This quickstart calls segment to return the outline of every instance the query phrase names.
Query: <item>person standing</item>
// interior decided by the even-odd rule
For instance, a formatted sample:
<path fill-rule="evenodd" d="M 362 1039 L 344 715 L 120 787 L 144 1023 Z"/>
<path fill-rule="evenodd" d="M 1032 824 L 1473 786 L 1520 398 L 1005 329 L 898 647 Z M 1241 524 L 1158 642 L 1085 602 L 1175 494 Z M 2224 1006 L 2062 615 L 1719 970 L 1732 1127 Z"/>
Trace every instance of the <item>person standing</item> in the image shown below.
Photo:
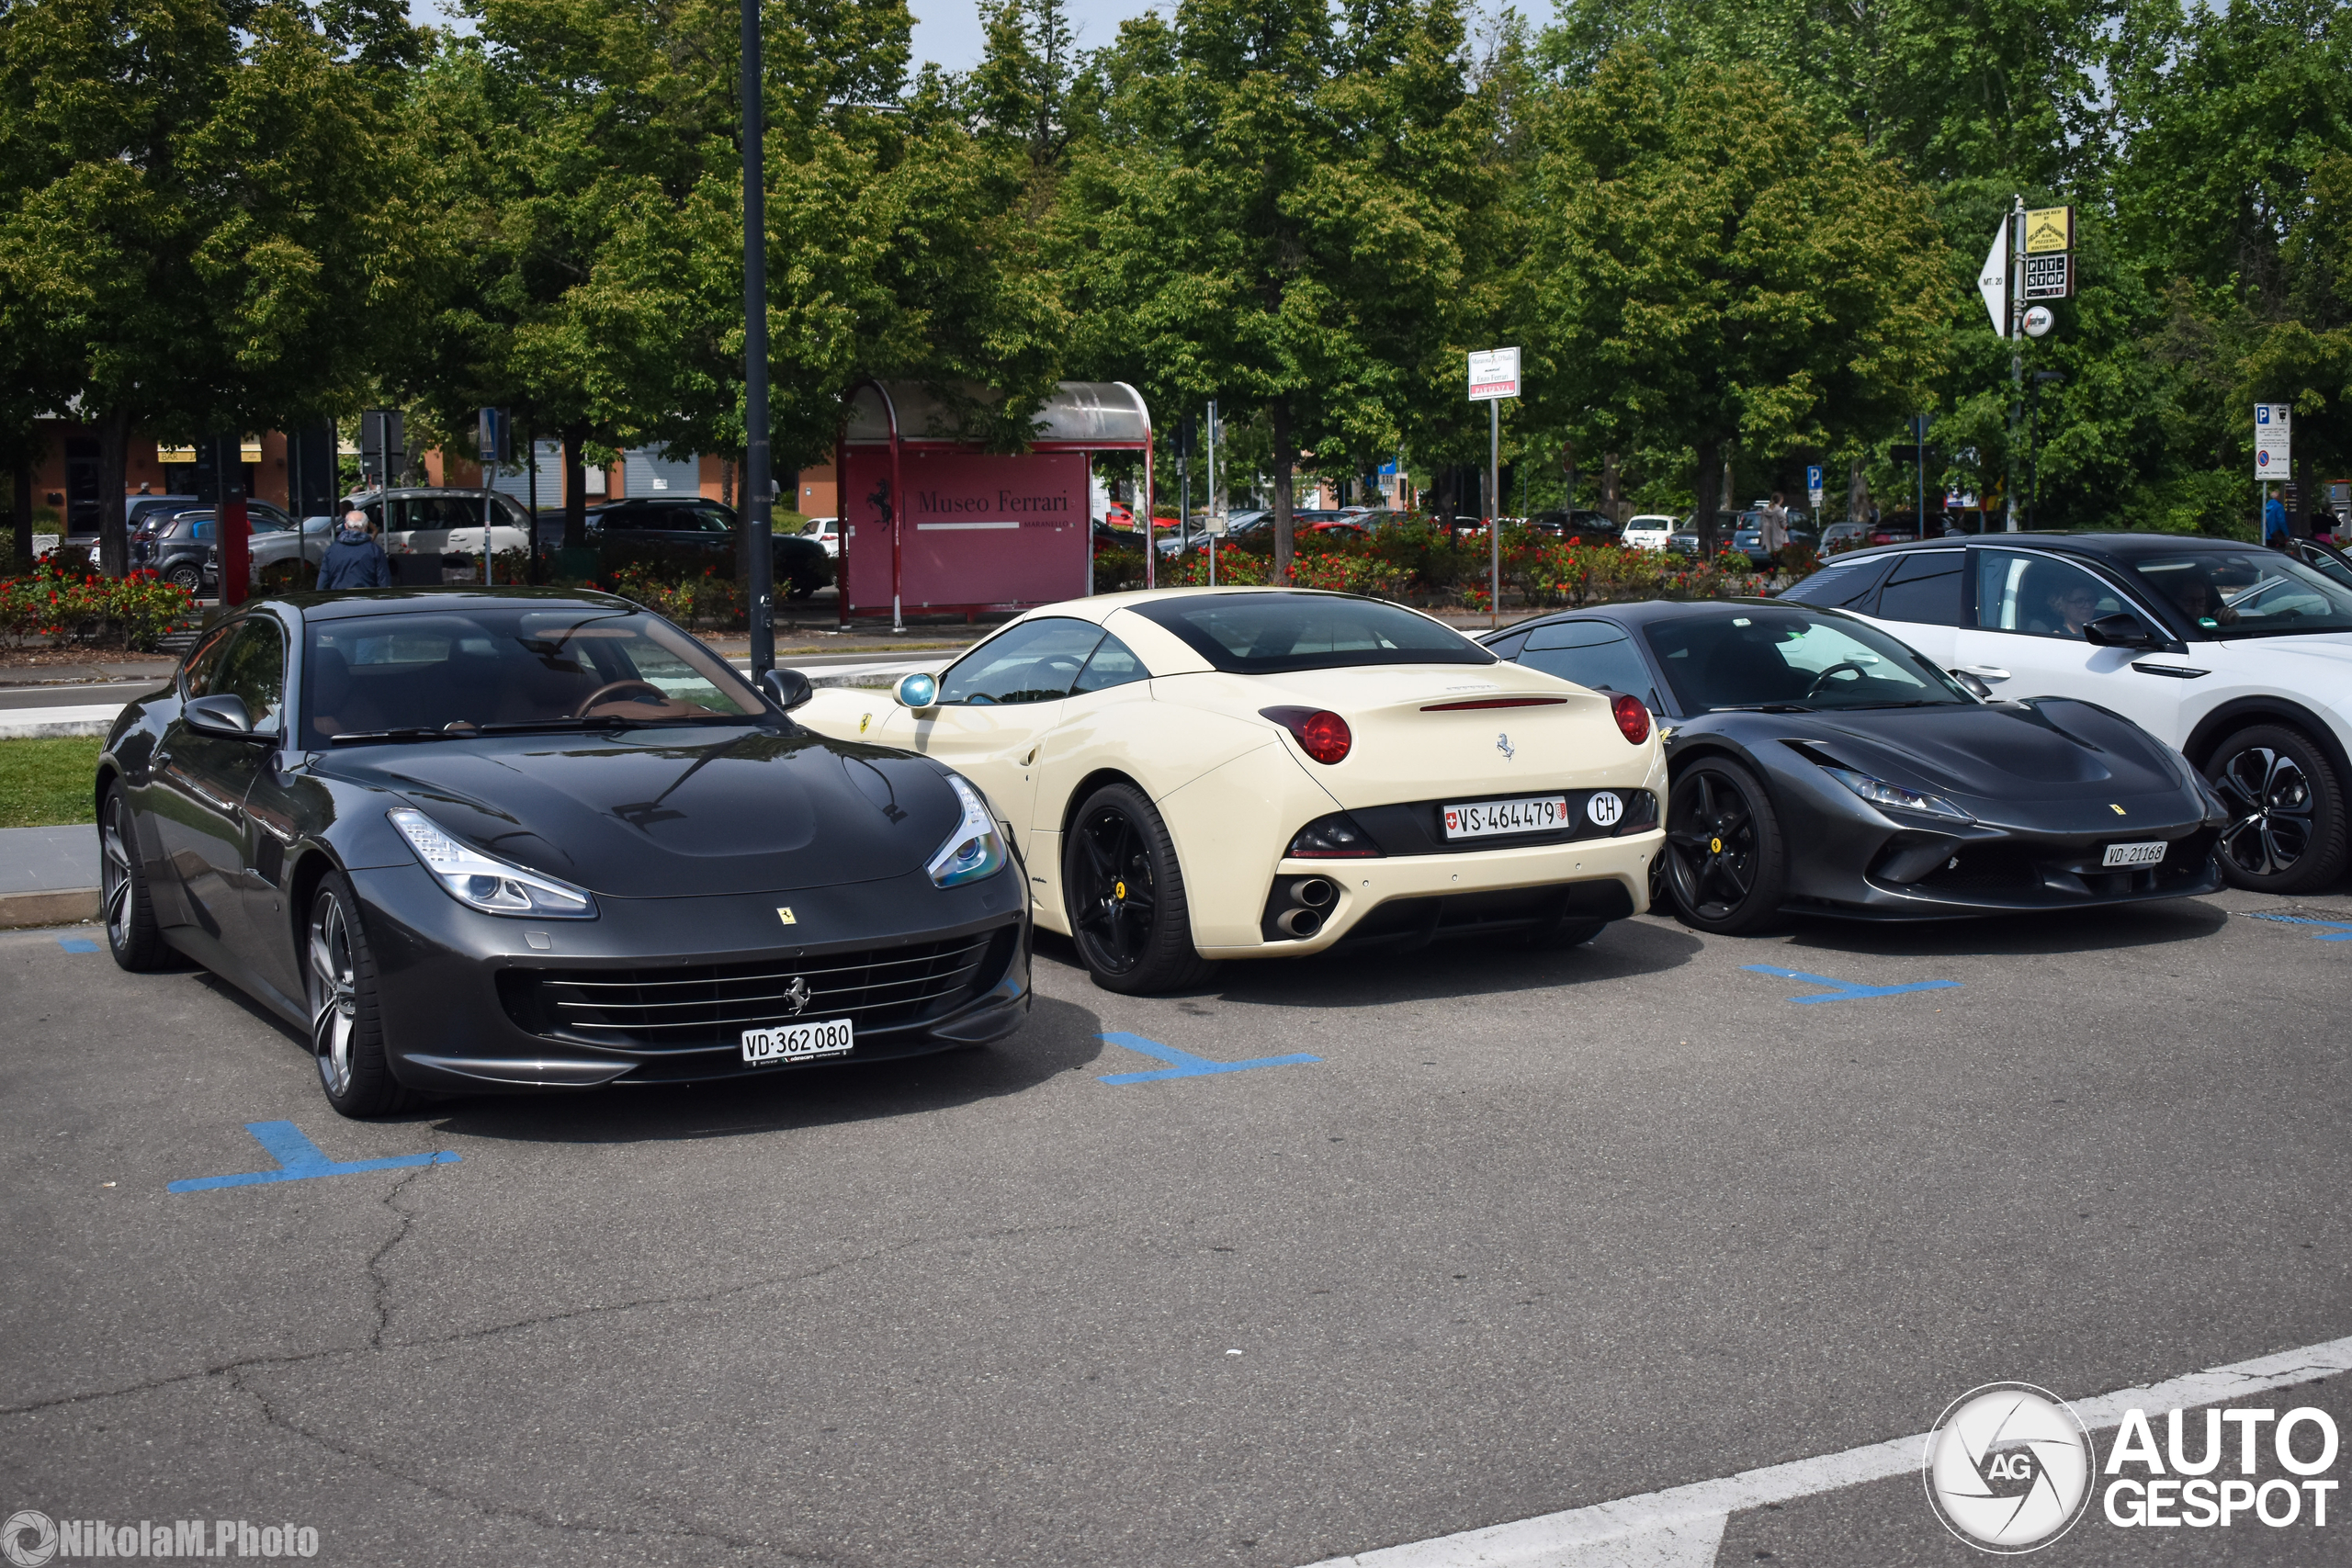
<path fill-rule="evenodd" d="M 2264 543 L 2270 547 L 2284 549 L 2291 536 L 2285 508 L 2278 495 L 2271 494 L 2266 500 L 2264 505 Z"/>
<path fill-rule="evenodd" d="M 1759 531 L 1761 546 L 1768 557 L 1777 561 L 1781 553 L 1790 543 L 1789 514 L 1783 492 L 1772 492 L 1770 502 L 1763 510 Z"/>
<path fill-rule="evenodd" d="M 346 513 L 340 530 L 321 558 L 316 585 L 321 592 L 391 587 L 394 583 L 387 555 L 372 536 L 365 512 L 356 507 Z"/>

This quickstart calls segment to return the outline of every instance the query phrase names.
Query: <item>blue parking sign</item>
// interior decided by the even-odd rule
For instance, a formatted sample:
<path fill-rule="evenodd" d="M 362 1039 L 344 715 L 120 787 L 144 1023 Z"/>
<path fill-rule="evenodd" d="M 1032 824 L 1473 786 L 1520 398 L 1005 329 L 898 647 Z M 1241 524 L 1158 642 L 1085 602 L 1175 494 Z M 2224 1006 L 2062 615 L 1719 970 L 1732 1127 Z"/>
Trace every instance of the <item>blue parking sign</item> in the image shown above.
<path fill-rule="evenodd" d="M 1819 465 L 1810 465 L 1807 469 L 1806 486 L 1809 491 L 1817 491 L 1823 489 L 1823 468 Z"/>

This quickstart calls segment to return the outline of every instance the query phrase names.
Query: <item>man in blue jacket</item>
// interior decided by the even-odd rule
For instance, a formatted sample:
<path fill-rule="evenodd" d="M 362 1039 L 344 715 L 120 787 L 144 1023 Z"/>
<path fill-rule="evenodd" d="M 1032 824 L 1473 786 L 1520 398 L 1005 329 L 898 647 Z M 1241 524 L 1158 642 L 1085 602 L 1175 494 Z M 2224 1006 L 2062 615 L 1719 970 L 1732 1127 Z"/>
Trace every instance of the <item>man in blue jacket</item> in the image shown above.
<path fill-rule="evenodd" d="M 316 585 L 321 591 L 381 588 L 394 585 L 387 555 L 368 532 L 366 513 L 356 507 L 347 513 L 334 542 L 322 552 Z"/>

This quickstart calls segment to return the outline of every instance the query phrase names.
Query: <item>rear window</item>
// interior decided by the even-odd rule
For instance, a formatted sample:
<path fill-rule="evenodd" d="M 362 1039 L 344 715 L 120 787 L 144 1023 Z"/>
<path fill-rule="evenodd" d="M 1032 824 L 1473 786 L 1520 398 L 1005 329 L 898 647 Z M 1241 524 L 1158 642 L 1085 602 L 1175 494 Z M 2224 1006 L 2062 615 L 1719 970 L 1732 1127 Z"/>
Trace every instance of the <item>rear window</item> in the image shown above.
<path fill-rule="evenodd" d="M 1438 622 L 1382 600 L 1340 595 L 1256 592 L 1244 594 L 1206 593 L 1136 604 L 1130 608 L 1177 636 L 1218 671 L 1236 673 L 1270 674 L 1333 668 L 1400 664 L 1488 665 L 1498 661 L 1492 653 Z"/>

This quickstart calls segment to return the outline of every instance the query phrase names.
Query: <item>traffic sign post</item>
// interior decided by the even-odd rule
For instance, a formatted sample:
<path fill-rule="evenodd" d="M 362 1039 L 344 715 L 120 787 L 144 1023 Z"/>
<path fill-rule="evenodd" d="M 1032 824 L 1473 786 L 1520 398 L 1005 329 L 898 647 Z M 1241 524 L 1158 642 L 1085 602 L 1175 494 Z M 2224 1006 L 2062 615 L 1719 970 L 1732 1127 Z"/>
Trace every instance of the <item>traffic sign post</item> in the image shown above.
<path fill-rule="evenodd" d="M 494 408 L 482 408 L 478 415 L 478 445 L 481 458 L 483 542 L 483 582 L 485 586 L 494 583 L 493 500 L 493 479 L 497 468 L 512 455 L 509 448 L 511 424 L 507 411 Z"/>
<path fill-rule="evenodd" d="M 2270 537 L 2267 510 L 2270 495 L 2268 485 L 2274 481 L 2285 483 L 2292 477 L 2290 405 L 2283 403 L 2256 403 L 2255 408 L 2255 470 L 2259 491 L 2257 534 L 2267 546 Z"/>
<path fill-rule="evenodd" d="M 1490 546 L 1490 627 L 1499 627 L 1499 512 L 1498 410 L 1500 400 L 1521 396 L 1521 350 L 1516 346 L 1468 354 L 1468 400 L 1488 401 L 1490 415 L 1490 446 L 1487 517 Z"/>
<path fill-rule="evenodd" d="M 1824 470 L 1822 465 L 1808 465 L 1806 471 L 1806 485 L 1817 536 L 1822 521 L 1821 515 L 1825 501 Z"/>

